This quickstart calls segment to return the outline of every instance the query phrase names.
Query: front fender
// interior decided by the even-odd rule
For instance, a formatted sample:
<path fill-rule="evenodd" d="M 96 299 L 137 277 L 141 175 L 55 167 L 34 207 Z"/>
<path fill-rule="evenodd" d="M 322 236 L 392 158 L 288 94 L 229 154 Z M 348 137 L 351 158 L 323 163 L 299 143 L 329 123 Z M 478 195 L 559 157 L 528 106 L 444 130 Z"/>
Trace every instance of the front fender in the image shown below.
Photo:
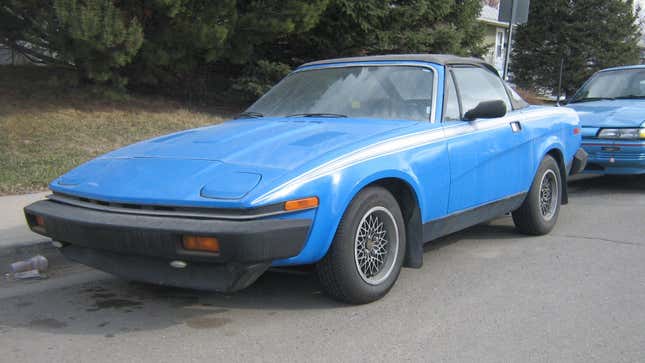
<path fill-rule="evenodd" d="M 417 176 L 410 172 L 404 172 L 412 170 L 404 164 L 400 168 L 390 168 L 384 169 L 376 159 L 365 163 L 341 170 L 312 182 L 298 190 L 297 195 L 315 195 L 319 197 L 320 204 L 316 212 L 308 240 L 304 248 L 297 256 L 279 261 L 274 261 L 274 266 L 309 264 L 317 262 L 325 256 L 332 242 L 338 226 L 347 208 L 357 194 L 367 186 L 382 179 L 397 179 L 406 183 L 411 187 L 418 198 L 417 202 L 422 203 L 423 194 Z"/>

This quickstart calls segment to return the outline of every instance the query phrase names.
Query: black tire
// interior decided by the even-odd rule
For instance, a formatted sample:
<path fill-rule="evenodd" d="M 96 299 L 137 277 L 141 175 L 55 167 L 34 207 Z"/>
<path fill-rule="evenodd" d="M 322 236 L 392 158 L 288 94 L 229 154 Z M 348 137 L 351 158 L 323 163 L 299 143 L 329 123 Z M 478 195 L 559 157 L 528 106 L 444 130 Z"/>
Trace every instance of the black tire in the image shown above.
<path fill-rule="evenodd" d="M 333 241 L 325 257 L 316 266 L 317 274 L 325 292 L 335 299 L 352 304 L 363 304 L 375 301 L 387 294 L 398 278 L 404 257 L 406 242 L 404 219 L 397 201 L 387 189 L 380 187 L 368 187 L 357 194 L 345 212 L 338 227 Z M 360 226 L 369 226 L 370 221 L 382 221 L 384 232 L 376 231 L 385 237 L 374 242 L 374 237 L 364 237 L 358 236 Z M 384 261 L 380 271 L 369 277 L 369 263 L 365 262 L 377 253 L 385 253 L 379 257 Z M 398 234 L 398 242 L 394 249 L 394 234 Z M 366 236 L 370 234 L 366 230 L 362 236 Z M 362 265 L 358 260 L 362 261 L 367 265 Z M 382 246 L 389 246 L 393 248 L 388 249 Z M 355 252 L 358 248 L 362 252 Z M 373 227 L 370 231 L 374 232 Z"/>
<path fill-rule="evenodd" d="M 562 199 L 562 180 L 558 164 L 554 158 L 548 154 L 542 161 L 535 176 L 528 194 L 525 200 L 519 209 L 515 210 L 512 214 L 515 225 L 520 232 L 531 235 L 544 235 L 549 233 L 555 225 L 558 217 Z M 551 191 L 551 199 L 547 202 L 548 190 L 542 190 L 543 182 L 550 184 L 550 181 L 555 182 L 555 192 Z M 545 199 L 541 198 L 545 192 Z M 556 204 L 551 206 L 551 201 Z"/>

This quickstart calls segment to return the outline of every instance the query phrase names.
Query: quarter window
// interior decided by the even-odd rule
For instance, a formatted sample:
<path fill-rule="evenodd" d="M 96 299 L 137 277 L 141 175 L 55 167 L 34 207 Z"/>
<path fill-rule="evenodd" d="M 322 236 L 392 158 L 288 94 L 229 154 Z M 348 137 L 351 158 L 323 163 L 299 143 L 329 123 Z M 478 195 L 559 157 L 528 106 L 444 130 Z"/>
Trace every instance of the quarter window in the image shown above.
<path fill-rule="evenodd" d="M 510 101 L 504 85 L 499 77 L 491 72 L 482 68 L 472 67 L 455 67 L 453 71 L 456 83 L 459 90 L 463 110 L 464 114 L 473 109 L 481 102 L 487 101 L 500 100 L 504 101 L 508 111 L 512 110 Z"/>
<path fill-rule="evenodd" d="M 443 117 L 443 121 L 453 121 L 461 119 L 459 104 L 455 85 L 452 76 L 450 72 L 446 72 L 446 85 L 444 97 L 445 97 L 445 108 Z"/>

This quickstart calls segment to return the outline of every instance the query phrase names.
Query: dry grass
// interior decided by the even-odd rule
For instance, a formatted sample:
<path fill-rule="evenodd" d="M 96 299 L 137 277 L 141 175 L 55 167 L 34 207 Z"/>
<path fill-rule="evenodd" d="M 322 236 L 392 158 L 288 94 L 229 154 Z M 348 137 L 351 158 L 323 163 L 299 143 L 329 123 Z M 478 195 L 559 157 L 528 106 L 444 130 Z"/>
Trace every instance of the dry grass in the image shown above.
<path fill-rule="evenodd" d="M 158 98 L 127 97 L 78 87 L 71 82 L 61 80 L 67 78 L 58 71 L 41 68 L 0 67 L 0 195 L 28 192 L 45 189 L 48 182 L 77 165 L 100 154 L 137 141 L 179 130 L 221 122 L 234 112 L 210 112 L 191 110 L 178 103 Z"/>
<path fill-rule="evenodd" d="M 522 89 L 517 88 L 519 89 L 515 89 L 520 96 L 530 104 L 535 105 L 543 105 L 547 103 L 545 99 L 534 92 L 530 90 Z"/>

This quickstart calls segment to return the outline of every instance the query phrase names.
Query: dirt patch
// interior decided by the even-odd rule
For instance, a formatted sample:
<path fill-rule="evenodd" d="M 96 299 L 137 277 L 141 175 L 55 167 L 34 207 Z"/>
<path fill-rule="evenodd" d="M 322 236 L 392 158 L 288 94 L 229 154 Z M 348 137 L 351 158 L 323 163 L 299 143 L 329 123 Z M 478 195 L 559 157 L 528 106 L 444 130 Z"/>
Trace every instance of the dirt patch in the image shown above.
<path fill-rule="evenodd" d="M 30 327 L 35 328 L 58 329 L 63 328 L 67 326 L 67 323 L 51 318 L 45 318 L 43 319 L 36 319 L 29 322 L 28 325 Z"/>

